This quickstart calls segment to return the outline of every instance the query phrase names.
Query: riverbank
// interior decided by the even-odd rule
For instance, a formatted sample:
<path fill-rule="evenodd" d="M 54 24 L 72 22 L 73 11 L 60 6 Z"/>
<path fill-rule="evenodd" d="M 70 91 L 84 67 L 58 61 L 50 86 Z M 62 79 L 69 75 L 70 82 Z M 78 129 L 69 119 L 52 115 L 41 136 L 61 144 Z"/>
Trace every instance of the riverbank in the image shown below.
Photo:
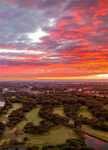
<path fill-rule="evenodd" d="M 105 140 L 98 137 L 92 135 L 92 134 L 85 132 L 83 133 L 85 134 L 92 137 L 97 139 L 103 142 L 106 142 L 108 145 L 108 141 Z"/>
<path fill-rule="evenodd" d="M 84 133 L 96 138 L 100 140 L 108 143 L 108 133 L 104 131 L 93 129 L 92 127 L 85 125 L 83 125 L 82 130 Z"/>

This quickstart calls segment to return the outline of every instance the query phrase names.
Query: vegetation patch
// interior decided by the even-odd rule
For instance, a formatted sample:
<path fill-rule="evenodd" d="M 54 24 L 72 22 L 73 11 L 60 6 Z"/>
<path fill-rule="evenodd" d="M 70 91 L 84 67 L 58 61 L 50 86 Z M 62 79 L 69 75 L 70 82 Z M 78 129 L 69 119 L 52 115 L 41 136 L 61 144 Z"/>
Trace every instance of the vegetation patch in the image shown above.
<path fill-rule="evenodd" d="M 105 105 L 104 108 L 107 109 L 108 109 L 108 105 Z"/>
<path fill-rule="evenodd" d="M 93 116 L 90 111 L 89 111 L 87 106 L 81 106 L 78 111 L 78 115 L 80 116 L 81 115 L 84 117 L 86 117 L 90 119 L 94 118 L 93 117 Z"/>
<path fill-rule="evenodd" d="M 67 94 L 61 93 L 57 93 L 33 95 L 22 93 L 20 95 L 16 95 L 16 98 L 8 98 L 5 106 L 0 110 L 1 116 L 1 139 L 0 146 L 5 146 L 20 145 L 27 147 L 30 146 L 38 146 L 45 150 L 52 145 L 54 146 L 56 150 L 61 148 L 65 149 L 74 148 L 69 144 L 80 142 L 78 140 L 80 139 L 82 144 L 81 149 L 83 145 L 85 149 L 87 148 L 85 143 L 84 132 L 85 132 L 103 140 L 108 141 L 108 126 L 106 122 L 108 122 L 108 110 L 104 108 L 105 104 L 106 104 L 106 100 L 101 101 L 95 97 L 88 97 L 84 95 L 80 95 L 75 93 L 74 100 L 73 99 L 73 93 Z M 74 149 L 80 150 L 77 143 Z M 70 139 L 77 141 L 66 141 Z M 57 147 L 55 146 L 60 145 Z M 80 147 L 80 143 L 79 146 Z"/>
<path fill-rule="evenodd" d="M 22 107 L 22 104 L 20 103 L 14 103 L 13 102 L 12 107 L 11 109 L 10 107 L 6 113 L 4 111 L 4 113 L 0 115 L 0 121 L 4 122 L 5 124 L 6 122 L 8 117 L 11 113 L 13 111 L 18 109 Z"/>
<path fill-rule="evenodd" d="M 54 109 L 53 113 L 56 114 L 60 115 L 61 116 L 65 117 L 64 109 L 63 106 L 58 106 L 60 107 L 54 107 Z"/>
<path fill-rule="evenodd" d="M 22 121 L 18 124 L 16 126 L 17 129 L 23 129 L 27 122 L 31 122 L 35 125 L 39 125 L 39 123 L 44 119 L 40 117 L 39 116 L 39 111 L 41 107 L 42 106 L 37 105 L 39 106 L 34 107 L 33 109 L 26 113 L 25 112 L 25 117 L 26 119 Z"/>
<path fill-rule="evenodd" d="M 87 133 L 100 139 L 104 140 L 108 142 L 108 132 L 107 132 L 100 130 L 95 129 L 90 126 L 87 125 L 83 125 L 82 128 L 83 131 Z"/>
<path fill-rule="evenodd" d="M 59 127 L 55 127 L 51 129 L 48 133 L 45 133 L 41 135 L 40 134 L 36 135 L 25 133 L 22 135 L 18 137 L 18 141 L 21 142 L 22 142 L 25 137 L 27 137 L 29 139 L 25 144 L 26 146 L 30 144 L 33 145 L 37 144 L 38 145 L 45 145 L 54 144 L 52 145 L 58 144 L 62 144 L 66 142 L 66 140 L 71 138 L 78 139 L 78 136 L 77 135 L 73 130 L 63 126 L 57 126 Z"/>
<path fill-rule="evenodd" d="M 39 116 L 38 111 L 39 113 L 40 107 L 41 106 L 37 106 L 30 111 L 31 112 L 26 113 L 25 117 L 26 117 L 27 120 L 33 122 L 34 125 L 39 125 L 40 121 L 44 120 L 40 117 Z"/>

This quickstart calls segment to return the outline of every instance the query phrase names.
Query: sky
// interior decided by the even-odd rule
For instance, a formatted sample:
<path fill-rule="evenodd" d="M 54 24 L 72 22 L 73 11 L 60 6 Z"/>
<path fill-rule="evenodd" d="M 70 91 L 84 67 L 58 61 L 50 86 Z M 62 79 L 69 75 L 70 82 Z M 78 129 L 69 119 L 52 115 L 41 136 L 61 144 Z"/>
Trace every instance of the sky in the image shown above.
<path fill-rule="evenodd" d="M 83 79 L 108 79 L 108 0 L 0 0 L 0 81 L 11 80 L 60 80 Z"/>

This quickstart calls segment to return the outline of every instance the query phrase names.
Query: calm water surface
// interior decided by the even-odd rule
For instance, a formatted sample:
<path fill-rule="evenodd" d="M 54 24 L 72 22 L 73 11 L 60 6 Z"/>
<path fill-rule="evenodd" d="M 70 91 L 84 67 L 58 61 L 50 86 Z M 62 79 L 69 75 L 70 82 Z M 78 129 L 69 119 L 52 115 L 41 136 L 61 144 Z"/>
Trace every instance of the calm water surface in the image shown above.
<path fill-rule="evenodd" d="M 108 143 L 106 142 L 104 142 L 98 139 L 93 137 L 86 134 L 85 135 L 86 138 L 85 143 L 86 143 L 88 147 L 96 148 L 96 150 L 108 150 Z"/>

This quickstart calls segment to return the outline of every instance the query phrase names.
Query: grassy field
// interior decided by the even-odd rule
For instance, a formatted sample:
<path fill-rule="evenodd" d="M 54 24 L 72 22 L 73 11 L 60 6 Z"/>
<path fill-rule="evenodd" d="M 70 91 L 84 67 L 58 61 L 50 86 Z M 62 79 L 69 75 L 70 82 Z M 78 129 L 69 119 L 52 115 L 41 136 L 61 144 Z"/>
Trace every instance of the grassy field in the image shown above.
<path fill-rule="evenodd" d="M 66 139 L 70 139 L 71 138 L 75 139 L 79 137 L 78 136 L 73 130 L 63 126 L 60 126 L 52 128 L 50 131 L 44 134 L 40 135 L 35 135 L 23 133 L 22 128 L 23 130 L 23 128 L 27 122 L 32 121 L 35 125 L 39 125 L 40 121 L 43 120 L 43 119 L 39 117 L 38 113 L 40 109 L 41 106 L 37 106 L 34 108 L 29 112 L 25 113 L 25 115 L 26 119 L 22 121 L 13 128 L 12 129 L 8 128 L 6 128 L 6 130 L 4 134 L 4 137 L 1 139 L 0 144 L 1 145 L 4 143 L 9 143 L 10 140 L 14 138 L 15 138 L 20 142 L 22 142 L 26 136 L 28 139 L 25 144 L 25 146 L 33 145 L 37 145 L 36 144 L 40 146 L 52 144 L 52 145 L 56 144 L 60 144 L 65 143 Z M 85 125 L 83 125 L 82 130 L 87 133 L 92 135 L 98 138 L 108 141 L 108 133 L 103 131 L 97 130 L 94 129 L 89 126 Z M 14 110 L 18 109 L 22 107 L 22 104 L 16 103 L 14 103 L 12 108 L 9 109 L 6 114 L 3 114 L 0 118 L 1 121 L 6 122 L 6 120 L 9 114 Z M 86 117 L 91 118 L 93 117 L 86 106 L 81 106 L 78 112 L 79 116 L 81 114 Z M 62 105 L 61 107 L 55 107 L 54 110 L 53 114 L 58 114 L 61 116 L 65 116 Z M 69 123 L 73 124 L 73 120 L 70 120 Z M 17 135 L 14 133 L 18 133 Z"/>
<path fill-rule="evenodd" d="M 88 117 L 86 118 L 92 119 L 93 117 L 90 111 L 89 111 L 87 106 L 81 106 L 79 110 L 78 109 L 78 113 L 79 117 L 81 115 L 84 117 Z"/>
<path fill-rule="evenodd" d="M 34 124 L 35 125 L 39 125 L 40 121 L 44 120 L 43 119 L 39 117 L 38 113 L 40 109 L 40 106 L 38 106 L 34 108 L 29 112 L 25 115 L 28 121 L 32 121 Z"/>
<path fill-rule="evenodd" d="M 27 122 L 33 122 L 35 126 L 36 125 L 39 125 L 40 121 L 44 120 L 43 119 L 39 117 L 38 113 L 40 109 L 40 106 L 36 106 L 36 107 L 31 110 L 31 111 L 26 113 L 25 116 L 26 120 L 21 121 L 16 127 L 18 129 L 23 129 L 23 128 Z"/>
<path fill-rule="evenodd" d="M 106 109 L 108 109 L 108 105 L 107 105 L 103 107 Z"/>
<path fill-rule="evenodd" d="M 13 103 L 13 107 L 8 109 L 7 113 L 5 114 L 0 115 L 0 121 L 4 122 L 5 124 L 7 119 L 7 118 L 9 114 L 11 114 L 12 111 L 18 109 L 22 107 L 22 104 L 18 103 Z"/>
<path fill-rule="evenodd" d="M 108 141 L 108 132 L 107 132 L 100 130 L 93 129 L 93 128 L 87 125 L 83 125 L 82 128 L 83 131 L 91 135 L 106 141 Z M 83 116 L 88 118 L 91 119 L 93 118 L 92 114 L 91 114 L 86 106 L 81 106 L 78 112 L 78 115 L 83 115 Z"/>
<path fill-rule="evenodd" d="M 12 129 L 7 128 L 5 132 L 5 139 L 10 139 L 10 138 L 15 136 L 14 133 L 14 131 L 20 131 L 21 133 L 21 131 L 24 127 L 26 124 L 26 123 L 30 121 L 31 122 L 32 121 L 35 125 L 39 125 L 40 121 L 43 120 L 43 119 L 39 117 L 38 113 L 40 108 L 40 106 L 38 106 L 34 108 L 29 112 L 28 112 L 25 114 L 26 120 L 24 120 L 19 123 Z"/>
<path fill-rule="evenodd" d="M 61 116 L 65 117 L 65 115 L 64 111 L 63 106 L 58 106 L 60 107 L 54 107 L 54 109 L 53 113 L 55 114 L 59 114 Z"/>
<path fill-rule="evenodd" d="M 26 120 L 24 120 L 18 124 L 13 128 L 12 129 L 8 128 L 6 128 L 4 135 L 0 142 L 0 145 L 4 143 L 9 143 L 10 140 L 14 138 L 18 139 L 17 140 L 22 142 L 24 139 L 25 136 L 26 138 L 27 136 L 28 140 L 25 144 L 25 146 L 31 145 L 35 145 L 36 144 L 40 146 L 48 144 L 60 144 L 65 143 L 66 139 L 75 138 L 79 138 L 73 130 L 66 127 L 62 126 L 55 127 L 48 132 L 44 134 L 40 135 L 36 135 L 28 134 L 23 133 L 22 130 L 25 125 L 28 121 L 32 121 L 35 125 L 39 125 L 40 121 L 43 120 L 43 119 L 39 117 L 38 113 L 40 109 L 40 106 L 37 106 L 34 108 L 29 112 L 25 113 Z M 13 104 L 13 107 L 8 110 L 7 114 L 6 114 L 3 116 L 2 116 L 1 120 L 6 121 L 6 119 L 8 116 L 12 111 L 17 109 L 21 107 L 22 105 L 18 103 Z M 59 114 L 59 115 L 63 116 L 65 115 L 63 109 L 63 107 L 55 107 L 54 112 L 55 113 Z M 16 136 L 15 132 L 19 133 Z"/>
<path fill-rule="evenodd" d="M 66 139 L 75 138 L 75 139 L 78 138 L 74 131 L 73 130 L 63 126 L 59 126 L 59 127 L 54 128 L 47 133 L 42 135 L 36 135 L 28 134 L 24 134 L 18 137 L 18 141 L 23 141 L 24 137 L 28 137 L 29 139 L 26 143 L 25 145 L 27 146 L 28 145 L 33 145 L 38 144 L 36 145 L 41 145 L 54 144 L 52 145 L 56 144 L 60 144 L 65 143 Z"/>
<path fill-rule="evenodd" d="M 107 109 L 108 109 L 108 105 L 105 105 L 104 108 Z M 107 125 L 108 125 L 108 121 L 103 122 Z"/>
<path fill-rule="evenodd" d="M 73 124 L 74 126 L 74 120 L 70 119 L 69 122 L 69 124 Z"/>
<path fill-rule="evenodd" d="M 83 131 L 91 135 L 106 141 L 108 142 L 108 132 L 103 131 L 94 129 L 91 127 L 87 125 L 83 125 L 82 128 Z"/>
<path fill-rule="evenodd" d="M 8 143 L 9 143 L 9 140 L 15 138 L 20 142 L 24 142 L 23 141 L 26 136 L 28 139 L 28 141 L 22 146 L 26 146 L 24 147 L 31 145 L 36 145 L 40 146 L 53 144 L 52 145 L 58 144 L 62 144 L 66 142 L 66 139 L 71 139 L 69 138 L 77 139 L 78 137 L 74 131 L 73 130 L 63 126 L 57 126 L 59 127 L 55 127 L 48 132 L 44 134 L 40 135 L 34 135 L 25 133 L 21 135 L 15 136 L 14 133 L 15 129 L 9 129 L 6 131 L 6 135 L 5 138 L 2 139 L 0 143 L 0 146 L 3 142 Z"/>

